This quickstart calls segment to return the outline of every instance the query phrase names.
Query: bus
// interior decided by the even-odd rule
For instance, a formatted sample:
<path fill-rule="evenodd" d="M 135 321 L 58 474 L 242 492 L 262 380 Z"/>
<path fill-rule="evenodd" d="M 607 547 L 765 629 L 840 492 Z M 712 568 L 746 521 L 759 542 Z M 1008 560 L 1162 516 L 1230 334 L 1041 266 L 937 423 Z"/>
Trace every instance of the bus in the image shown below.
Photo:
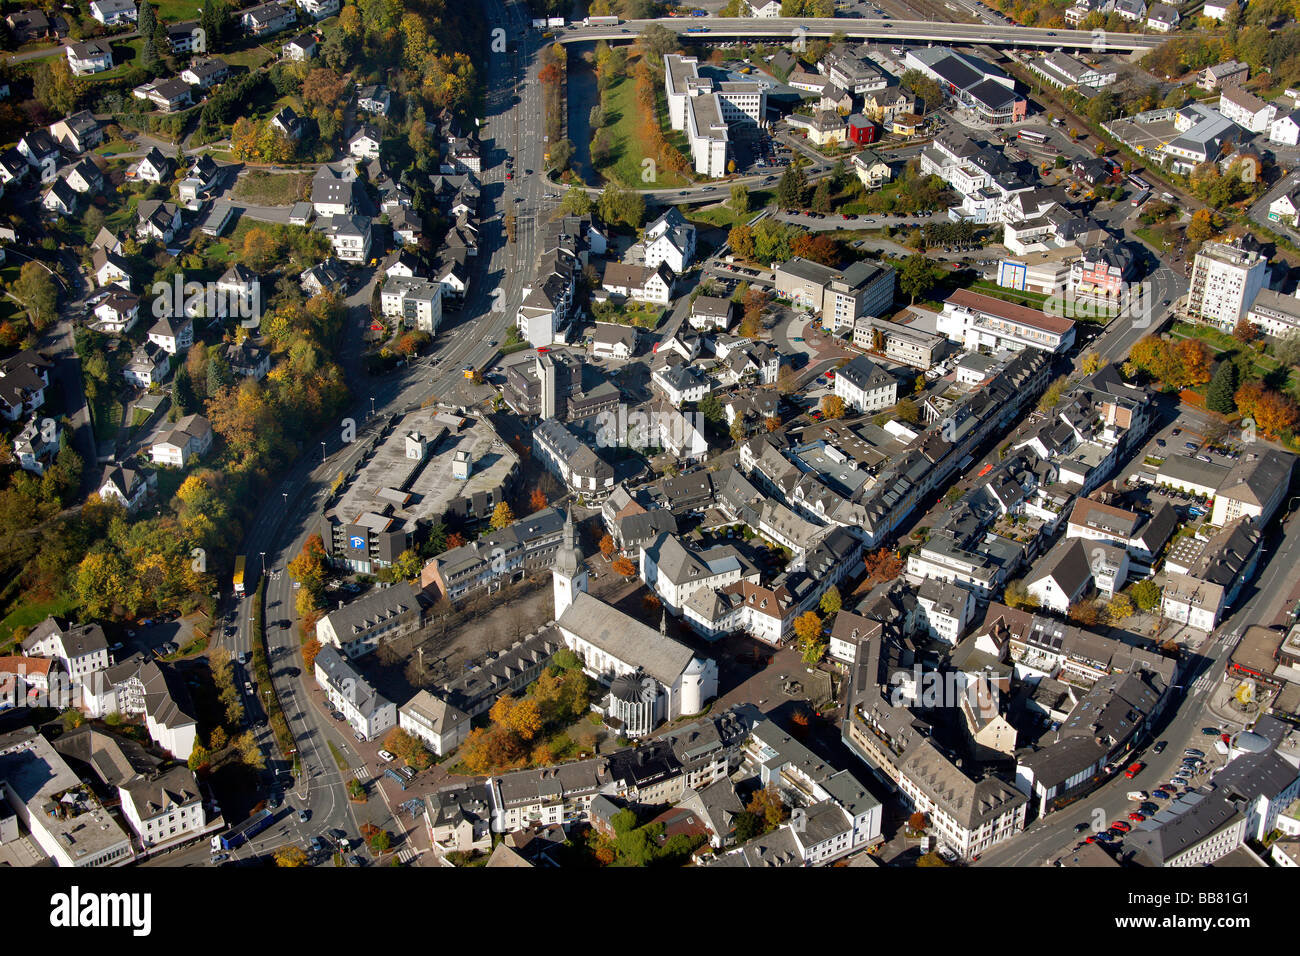
<path fill-rule="evenodd" d="M 705 33 L 709 32 L 709 27 L 705 26 L 691 26 L 686 28 L 685 33 Z"/>
<path fill-rule="evenodd" d="M 1150 190 L 1140 190 L 1139 192 L 1135 193 L 1131 200 L 1132 206 L 1136 208 L 1140 206 L 1149 199 L 1151 194 Z"/>
<path fill-rule="evenodd" d="M 1047 143 L 1048 139 L 1047 135 L 1042 132 L 1034 130 L 1022 129 L 1017 134 L 1018 139 L 1028 142 L 1041 145 Z"/>
<path fill-rule="evenodd" d="M 1139 191 L 1152 189 L 1150 183 L 1135 175 L 1128 175 L 1128 183 Z"/>
<path fill-rule="evenodd" d="M 242 554 L 236 557 L 233 578 L 234 593 L 239 596 L 245 595 L 245 558 Z"/>

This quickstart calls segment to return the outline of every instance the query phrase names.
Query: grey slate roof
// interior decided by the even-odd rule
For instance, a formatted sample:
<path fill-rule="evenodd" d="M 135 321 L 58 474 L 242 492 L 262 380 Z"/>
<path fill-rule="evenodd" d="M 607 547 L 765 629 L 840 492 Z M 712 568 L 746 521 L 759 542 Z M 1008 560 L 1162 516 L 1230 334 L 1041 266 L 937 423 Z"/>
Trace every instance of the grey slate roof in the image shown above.
<path fill-rule="evenodd" d="M 690 663 L 693 653 L 690 648 L 664 635 L 600 600 L 580 591 L 573 602 L 563 613 L 557 623 L 563 629 L 573 633 L 620 661 L 632 666 L 638 666 L 665 686 L 671 687 Z"/>

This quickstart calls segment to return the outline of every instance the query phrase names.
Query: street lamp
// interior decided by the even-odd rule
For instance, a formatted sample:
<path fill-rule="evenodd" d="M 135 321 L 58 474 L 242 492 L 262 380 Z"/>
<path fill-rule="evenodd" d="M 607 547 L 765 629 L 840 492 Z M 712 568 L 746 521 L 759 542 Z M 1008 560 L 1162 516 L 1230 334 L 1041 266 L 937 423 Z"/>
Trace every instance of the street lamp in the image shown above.
<path fill-rule="evenodd" d="M 326 461 L 326 445 L 325 441 L 321 441 L 320 443 L 322 450 L 322 463 L 324 464 Z"/>
<path fill-rule="evenodd" d="M 259 552 L 261 557 L 262 565 L 262 573 L 265 574 L 266 567 L 265 566 L 265 552 Z"/>

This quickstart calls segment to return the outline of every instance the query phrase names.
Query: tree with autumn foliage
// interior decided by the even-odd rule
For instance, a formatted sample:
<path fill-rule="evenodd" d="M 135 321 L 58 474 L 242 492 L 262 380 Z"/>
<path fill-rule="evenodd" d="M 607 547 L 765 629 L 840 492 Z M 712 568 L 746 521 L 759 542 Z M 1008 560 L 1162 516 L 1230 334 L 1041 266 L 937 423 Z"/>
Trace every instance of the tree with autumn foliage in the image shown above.
<path fill-rule="evenodd" d="M 1235 339 L 1244 344 L 1249 344 L 1255 342 L 1260 339 L 1262 335 L 1262 331 L 1259 326 L 1253 323 L 1247 318 L 1243 317 L 1237 323 L 1232 334 Z"/>
<path fill-rule="evenodd" d="M 629 578 L 637 573 L 637 567 L 635 563 L 626 556 L 621 556 L 612 561 L 612 569 L 615 573 L 627 578 Z"/>
<path fill-rule="evenodd" d="M 816 612 L 810 610 L 805 612 L 795 619 L 794 626 L 795 634 L 801 641 L 806 642 L 817 640 L 821 637 L 822 619 Z"/>
<path fill-rule="evenodd" d="M 864 559 L 864 570 L 866 574 L 866 587 L 873 587 L 878 584 L 897 578 L 903 572 L 903 562 L 896 553 L 886 547 L 881 547 L 867 554 Z"/>
<path fill-rule="evenodd" d="M 842 418 L 845 413 L 845 404 L 843 400 L 840 396 L 831 394 L 823 396 L 820 407 L 824 418 L 829 420 Z"/>
<path fill-rule="evenodd" d="M 728 244 L 733 254 L 744 260 L 754 260 L 755 248 L 752 228 L 746 224 L 737 224 L 731 228 L 728 234 Z"/>
<path fill-rule="evenodd" d="M 768 786 L 755 792 L 746 806 L 746 810 L 761 821 L 764 833 L 770 832 L 787 820 L 789 816 L 789 811 L 774 784 Z"/>
<path fill-rule="evenodd" d="M 616 547 L 611 535 L 605 534 L 600 540 L 599 545 L 599 549 L 603 557 L 610 560 L 616 551 Z"/>
<path fill-rule="evenodd" d="M 446 546 L 448 550 L 463 547 L 466 543 L 466 539 L 464 535 L 459 532 L 452 532 L 446 536 Z"/>
<path fill-rule="evenodd" d="M 548 502 L 545 493 L 539 488 L 534 488 L 530 495 L 529 504 L 533 511 L 538 511 L 547 507 Z"/>
<path fill-rule="evenodd" d="M 287 568 L 291 578 L 299 583 L 300 589 L 310 591 L 317 599 L 323 594 L 328 562 L 321 535 L 313 532 L 305 541 L 298 555 L 288 563 Z"/>
<path fill-rule="evenodd" d="M 1298 416 L 1297 404 L 1288 397 L 1256 380 L 1245 383 L 1237 391 L 1234 397 L 1238 411 L 1243 417 L 1254 421 L 1255 425 L 1266 434 L 1274 437 L 1292 432 L 1296 427 Z"/>
<path fill-rule="evenodd" d="M 309 673 L 314 673 L 314 664 L 316 657 L 322 648 L 321 642 L 313 637 L 302 645 L 301 651 L 303 658 L 304 666 L 304 670 Z"/>
<path fill-rule="evenodd" d="M 507 502 L 501 501 L 496 504 L 490 521 L 490 525 L 493 530 L 501 530 L 514 523 L 515 517 L 512 510 Z"/>

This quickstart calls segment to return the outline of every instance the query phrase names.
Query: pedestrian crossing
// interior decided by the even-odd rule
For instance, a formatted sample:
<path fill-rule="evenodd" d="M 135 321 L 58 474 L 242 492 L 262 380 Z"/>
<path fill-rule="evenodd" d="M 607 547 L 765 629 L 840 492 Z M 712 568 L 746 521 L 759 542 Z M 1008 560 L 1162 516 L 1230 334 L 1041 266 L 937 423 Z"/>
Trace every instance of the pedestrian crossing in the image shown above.
<path fill-rule="evenodd" d="M 371 780 L 372 776 L 369 767 L 363 766 L 354 770 L 354 775 L 356 779 L 364 783 Z"/>
<path fill-rule="evenodd" d="M 410 846 L 406 846 L 401 849 L 398 854 L 399 861 L 405 864 L 410 862 L 420 855 L 420 850 Z"/>
<path fill-rule="evenodd" d="M 1203 674 L 1192 684 L 1192 695 L 1198 695 L 1206 690 L 1210 685 L 1213 680 L 1209 672 Z"/>

